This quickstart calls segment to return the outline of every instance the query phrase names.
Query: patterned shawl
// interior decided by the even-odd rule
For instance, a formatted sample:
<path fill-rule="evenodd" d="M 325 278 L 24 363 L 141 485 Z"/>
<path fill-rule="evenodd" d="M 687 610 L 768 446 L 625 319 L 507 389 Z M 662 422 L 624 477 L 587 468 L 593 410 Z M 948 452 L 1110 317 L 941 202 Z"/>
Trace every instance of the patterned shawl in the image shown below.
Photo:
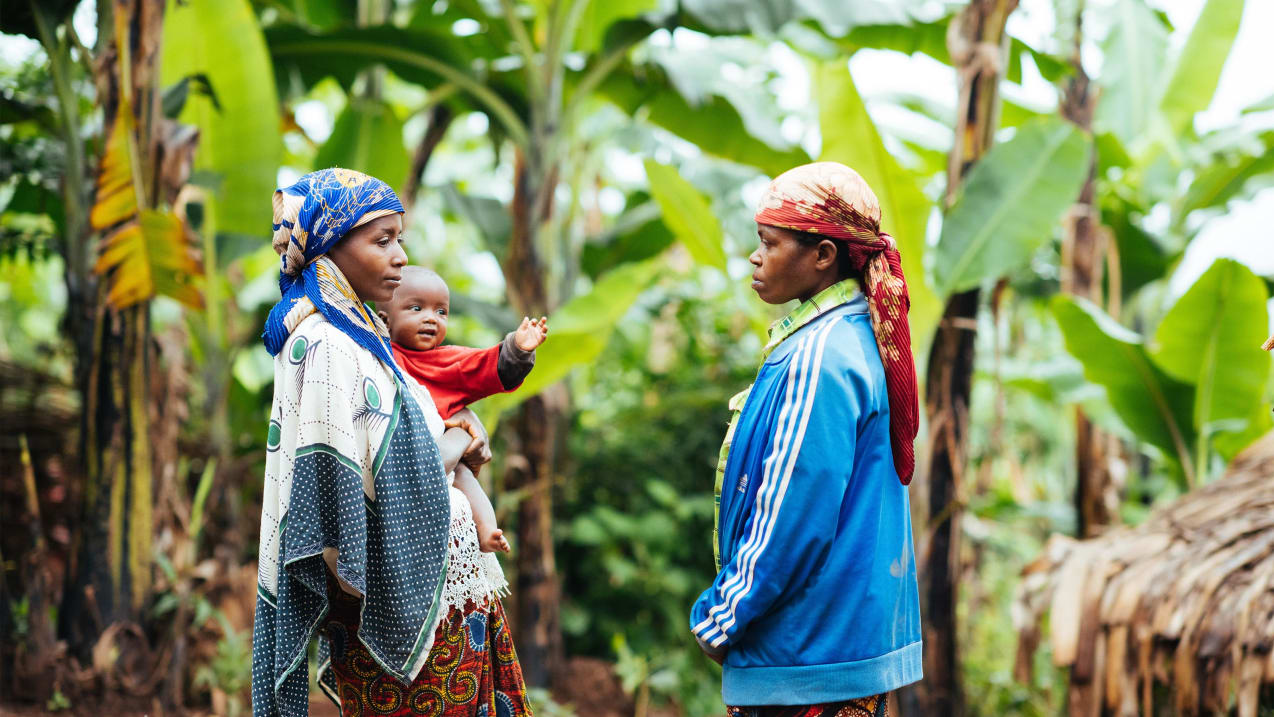
<path fill-rule="evenodd" d="M 890 410 L 890 429 L 892 449 L 897 474 L 904 485 L 910 482 L 914 469 L 914 440 L 918 430 L 917 384 L 907 315 L 910 303 L 897 245 L 891 236 L 880 230 L 881 210 L 876 196 L 859 174 L 847 166 L 833 162 L 816 162 L 791 169 L 773 180 L 761 200 L 754 218 L 757 223 L 817 234 L 845 243 L 854 269 L 862 273 L 873 327 L 886 376 Z"/>
<path fill-rule="evenodd" d="M 273 249 L 282 256 L 279 281 L 282 298 L 272 309 L 266 321 L 263 338 L 270 355 L 277 355 L 300 318 L 309 313 L 309 303 L 340 330 L 380 359 L 403 381 L 402 375 L 393 359 L 388 333 L 383 324 L 358 298 L 338 268 L 324 255 L 351 230 L 382 216 L 404 212 L 404 208 L 393 190 L 382 181 L 353 170 L 332 168 L 304 174 L 294 185 L 277 190 L 273 197 Z"/>

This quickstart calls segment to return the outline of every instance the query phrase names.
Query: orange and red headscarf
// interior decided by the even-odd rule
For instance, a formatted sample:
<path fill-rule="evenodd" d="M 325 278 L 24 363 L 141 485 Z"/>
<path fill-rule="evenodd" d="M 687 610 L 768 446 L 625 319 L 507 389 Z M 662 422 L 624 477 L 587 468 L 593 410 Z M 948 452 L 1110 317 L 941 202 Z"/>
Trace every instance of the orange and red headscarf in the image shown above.
<path fill-rule="evenodd" d="M 873 328 L 885 372 L 890 410 L 890 429 L 892 452 L 897 473 L 904 486 L 910 482 L 914 469 L 914 440 L 918 430 L 917 380 L 911 347 L 908 314 L 910 303 L 897 245 L 892 237 L 880 230 L 881 211 L 877 197 L 860 175 L 851 168 L 836 162 L 816 162 L 791 169 L 772 180 L 761 200 L 754 218 L 757 223 L 816 234 L 845 243 L 853 270 L 861 272 Z"/>

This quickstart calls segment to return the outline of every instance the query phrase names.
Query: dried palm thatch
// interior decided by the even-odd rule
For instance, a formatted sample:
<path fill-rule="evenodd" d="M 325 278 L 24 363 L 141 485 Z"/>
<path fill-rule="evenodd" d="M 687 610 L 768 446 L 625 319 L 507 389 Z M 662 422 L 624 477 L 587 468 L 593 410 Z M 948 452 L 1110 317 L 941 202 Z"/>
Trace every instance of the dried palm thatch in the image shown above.
<path fill-rule="evenodd" d="M 1136 528 L 1121 528 L 1083 542 L 1057 534 L 1050 539 L 1043 554 L 1025 569 L 1014 612 L 1019 641 L 1015 674 L 1020 681 L 1030 680 L 1032 658 L 1041 640 L 1041 622 L 1047 611 L 1054 663 L 1070 668 L 1069 706 L 1071 715 L 1229 714 L 1234 709 L 1240 717 L 1257 717 L 1263 692 L 1268 700 L 1274 689 L 1274 431 L 1242 453 L 1224 477 L 1177 500 Z"/>

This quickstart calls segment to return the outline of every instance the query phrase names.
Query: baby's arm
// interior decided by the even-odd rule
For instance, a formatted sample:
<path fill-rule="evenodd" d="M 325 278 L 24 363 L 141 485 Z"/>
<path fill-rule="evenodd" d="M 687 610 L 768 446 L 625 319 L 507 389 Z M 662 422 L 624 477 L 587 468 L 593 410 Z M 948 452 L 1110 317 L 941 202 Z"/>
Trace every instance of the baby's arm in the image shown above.
<path fill-rule="evenodd" d="M 492 504 L 467 465 L 461 464 L 455 468 L 454 486 L 463 493 L 471 505 L 478 536 L 479 548 L 484 552 L 502 551 L 506 553 L 510 551 L 510 546 L 502 531 L 496 527 L 496 518 Z"/>
<path fill-rule="evenodd" d="M 532 319 L 524 317 L 517 330 L 509 333 L 501 344 L 497 365 L 497 373 L 505 391 L 519 387 L 534 365 L 536 348 L 543 343 L 547 336 L 548 327 L 546 318 Z"/>

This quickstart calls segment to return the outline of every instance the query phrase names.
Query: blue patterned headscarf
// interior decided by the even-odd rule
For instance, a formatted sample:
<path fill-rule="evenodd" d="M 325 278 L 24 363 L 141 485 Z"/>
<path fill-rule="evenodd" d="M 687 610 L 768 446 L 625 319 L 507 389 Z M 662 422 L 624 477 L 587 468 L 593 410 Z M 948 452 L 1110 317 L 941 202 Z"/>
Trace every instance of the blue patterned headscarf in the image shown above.
<path fill-rule="evenodd" d="M 312 172 L 303 176 L 293 185 L 275 191 L 273 199 L 273 247 L 281 256 L 279 283 L 282 297 L 269 313 L 263 334 L 265 346 L 272 356 L 279 353 L 292 329 L 310 312 L 308 302 L 336 327 L 379 358 L 402 380 L 402 375 L 393 359 L 387 332 L 382 322 L 361 302 L 344 276 L 325 254 L 350 231 L 379 217 L 405 211 L 393 189 L 380 180 L 353 170 L 333 168 Z"/>

